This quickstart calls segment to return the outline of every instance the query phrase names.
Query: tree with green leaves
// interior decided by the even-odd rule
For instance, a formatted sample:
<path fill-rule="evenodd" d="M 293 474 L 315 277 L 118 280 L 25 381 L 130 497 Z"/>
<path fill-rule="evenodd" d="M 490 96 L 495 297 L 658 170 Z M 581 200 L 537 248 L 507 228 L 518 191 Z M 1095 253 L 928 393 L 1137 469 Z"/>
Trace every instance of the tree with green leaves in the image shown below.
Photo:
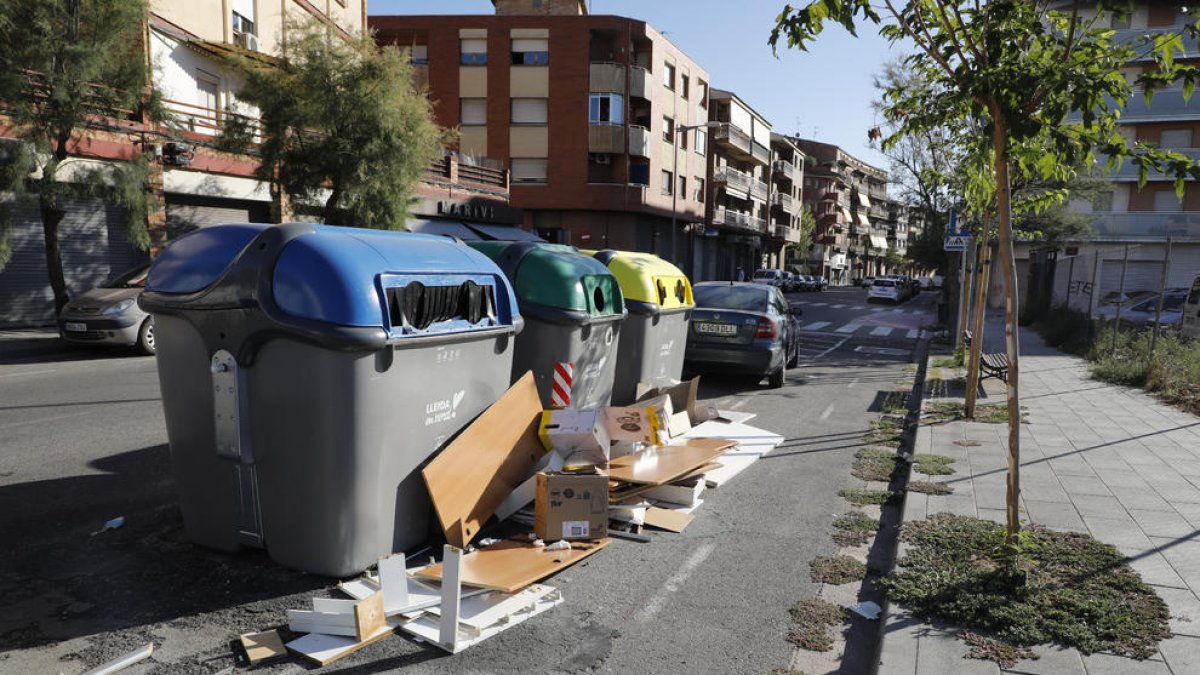
<path fill-rule="evenodd" d="M 148 12 L 145 0 L 0 0 L 0 98 L 13 122 L 13 139 L 0 140 L 0 189 L 16 201 L 36 203 L 42 221 L 48 275 L 58 313 L 69 301 L 60 248 L 59 227 L 67 212 L 66 200 L 81 197 L 104 197 L 125 207 L 130 241 L 143 251 L 150 246 L 145 217 L 149 208 L 146 180 L 148 165 L 140 155 L 132 162 L 105 164 L 73 155 L 85 134 L 113 127 L 108 121 L 144 109 L 151 71 L 143 51 L 143 32 Z M 10 258 L 13 217 L 9 201 L 0 201 L 0 266 Z"/>
<path fill-rule="evenodd" d="M 384 229 L 404 229 L 415 187 L 432 160 L 440 155 L 445 138 L 433 121 L 430 101 L 416 88 L 406 52 L 390 47 L 379 48 L 368 34 L 345 38 L 313 22 L 288 25 L 286 44 L 276 66 L 245 58 L 234 61 L 246 79 L 237 99 L 258 109 L 262 118 L 259 179 L 277 183 L 296 203 L 320 203 L 324 223 Z M 225 147 L 245 146 L 252 134 L 240 117 L 231 117 L 223 133 Z"/>
<path fill-rule="evenodd" d="M 1129 146 L 1117 129 L 1118 115 L 1133 90 L 1120 69 L 1140 55 L 1153 55 L 1157 68 L 1138 77 L 1148 96 L 1163 83 L 1182 82 L 1185 96 L 1190 95 L 1200 70 L 1174 60 L 1185 51 L 1180 34 L 1146 36 L 1119 43 L 1108 19 L 1129 14 L 1131 3 L 1103 0 L 1085 5 L 1042 1 L 992 0 L 884 0 L 881 6 L 866 0 L 814 0 L 800 9 L 788 4 L 778 16 L 769 43 L 802 49 L 820 34 L 828 21 L 840 24 L 852 33 L 864 22 L 879 26 L 879 33 L 894 42 L 907 41 L 917 48 L 905 61 L 928 86 L 914 89 L 892 88 L 885 93 L 885 111 L 898 127 L 886 143 L 936 127 L 961 128 L 966 122 L 978 122 L 983 133 L 962 136 L 967 157 L 988 158 L 987 167 L 966 184 L 966 199 L 978 204 L 995 202 L 1000 265 L 1005 283 L 1005 330 L 1009 370 L 1007 383 L 1009 463 L 1007 489 L 1007 544 L 1015 552 L 1019 545 L 1020 439 L 1018 308 L 1013 241 L 1012 177 L 1063 180 L 1104 158 L 1110 168 L 1128 160 L 1138 167 L 1143 184 L 1151 168 L 1174 177 L 1181 197 L 1186 177 L 1200 177 L 1200 169 L 1188 156 L 1139 144 Z M 1064 193 L 1049 190 L 1040 197 L 1045 205 L 1063 201 Z M 1195 24 L 1185 30 L 1198 34 Z"/>

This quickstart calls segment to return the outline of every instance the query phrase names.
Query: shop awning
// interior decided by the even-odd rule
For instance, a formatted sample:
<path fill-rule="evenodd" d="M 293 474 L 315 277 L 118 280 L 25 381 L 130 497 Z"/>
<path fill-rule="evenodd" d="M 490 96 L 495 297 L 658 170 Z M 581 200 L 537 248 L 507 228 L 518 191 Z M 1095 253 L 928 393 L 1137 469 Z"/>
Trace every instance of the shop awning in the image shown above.
<path fill-rule="evenodd" d="M 872 248 L 886 249 L 888 245 L 886 239 L 883 235 L 870 234 L 870 244 Z"/>
<path fill-rule="evenodd" d="M 857 193 L 859 204 L 864 207 L 870 207 L 870 202 L 868 196 L 862 192 Z"/>
<path fill-rule="evenodd" d="M 847 207 L 841 206 L 843 207 L 839 207 L 839 211 L 841 218 L 842 222 L 848 223 L 853 222 L 853 218 L 850 211 Z"/>
<path fill-rule="evenodd" d="M 460 222 L 447 220 L 419 219 L 410 219 L 406 222 L 409 231 L 423 234 L 440 235 L 456 237 L 465 241 L 477 241 L 485 239 L 481 235 Z"/>
<path fill-rule="evenodd" d="M 532 233 L 514 225 L 487 224 L 467 222 L 467 226 L 481 235 L 486 239 L 490 239 L 502 241 L 526 241 L 543 242 L 544 240 Z"/>

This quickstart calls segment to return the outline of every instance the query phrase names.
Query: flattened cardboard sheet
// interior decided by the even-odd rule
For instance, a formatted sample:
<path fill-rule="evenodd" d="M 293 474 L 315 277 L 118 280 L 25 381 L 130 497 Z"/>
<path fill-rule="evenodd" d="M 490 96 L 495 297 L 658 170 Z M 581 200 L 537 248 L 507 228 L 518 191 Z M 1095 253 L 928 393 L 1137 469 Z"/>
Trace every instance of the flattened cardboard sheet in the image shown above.
<path fill-rule="evenodd" d="M 543 410 L 533 375 L 529 371 L 494 404 L 483 413 L 423 469 L 422 473 L 448 543 L 462 549 L 476 536 L 484 523 L 514 490 L 533 474 L 534 468 L 545 452 L 537 433 Z"/>
<path fill-rule="evenodd" d="M 689 514 L 653 506 L 646 510 L 645 519 L 645 525 L 674 532 L 682 532 L 694 520 L 694 516 Z"/>
<path fill-rule="evenodd" d="M 678 480 L 720 457 L 726 450 L 737 445 L 737 441 L 718 439 L 696 438 L 661 446 L 654 446 L 635 454 L 619 458 L 610 462 L 608 472 L 609 479 L 621 482 L 658 486 Z"/>
<path fill-rule="evenodd" d="M 513 593 L 556 573 L 574 564 L 607 546 L 612 541 L 606 538 L 594 541 L 572 543 L 571 550 L 547 551 L 528 542 L 505 541 L 462 556 L 461 584 Z M 442 564 L 435 564 L 417 573 L 416 577 L 442 580 Z"/>

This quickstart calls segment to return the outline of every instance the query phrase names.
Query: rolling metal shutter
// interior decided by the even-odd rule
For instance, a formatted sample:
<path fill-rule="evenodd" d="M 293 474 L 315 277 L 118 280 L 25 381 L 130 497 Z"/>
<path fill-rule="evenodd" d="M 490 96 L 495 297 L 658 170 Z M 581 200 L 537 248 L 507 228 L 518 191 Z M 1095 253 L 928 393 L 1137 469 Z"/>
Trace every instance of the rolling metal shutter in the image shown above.
<path fill-rule="evenodd" d="M 1130 260 L 1125 275 L 1125 289 L 1126 293 L 1138 291 L 1157 291 L 1160 285 L 1163 266 L 1161 261 L 1136 261 Z M 1098 299 L 1104 298 L 1108 293 L 1118 291 L 1121 287 L 1121 275 L 1124 262 L 1123 258 L 1102 260 L 1101 278 Z"/>
<path fill-rule="evenodd" d="M 60 225 L 59 236 L 68 294 L 73 296 L 148 260 L 148 255 L 135 249 L 128 241 L 122 215 L 118 207 L 93 201 L 64 200 L 67 214 Z M 55 319 L 53 297 L 47 274 L 42 223 L 36 206 L 10 204 L 14 218 L 11 261 L 0 273 L 0 327 L 13 328 L 52 325 Z"/>
<path fill-rule="evenodd" d="M 168 237 L 172 240 L 193 230 L 208 226 L 233 223 L 269 222 L 269 205 L 259 202 L 241 201 L 169 194 L 166 199 Z"/>

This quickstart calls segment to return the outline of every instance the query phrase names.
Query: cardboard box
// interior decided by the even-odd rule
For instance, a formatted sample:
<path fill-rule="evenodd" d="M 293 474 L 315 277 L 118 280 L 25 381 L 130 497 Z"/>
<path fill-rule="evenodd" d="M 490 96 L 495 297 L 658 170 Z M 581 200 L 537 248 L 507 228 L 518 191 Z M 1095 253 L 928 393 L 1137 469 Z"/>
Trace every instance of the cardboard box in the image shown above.
<path fill-rule="evenodd" d="M 670 398 L 664 395 L 655 399 L 624 407 L 608 407 L 603 410 L 603 420 L 608 432 L 609 438 L 614 441 L 635 441 L 657 446 L 662 440 L 659 431 L 666 437 L 669 420 L 672 414 Z"/>
<path fill-rule="evenodd" d="M 602 413 L 597 410 L 554 410 L 543 412 L 539 432 L 539 436 L 545 448 L 558 454 L 564 461 L 564 466 L 573 467 L 593 465 L 605 465 L 609 460 L 609 449 L 611 444 Z"/>
<path fill-rule="evenodd" d="M 537 536 L 548 543 L 560 540 L 595 539 L 607 536 L 608 509 L 608 478 L 601 474 L 556 474 L 538 473 L 536 477 L 535 510 L 534 530 Z"/>

